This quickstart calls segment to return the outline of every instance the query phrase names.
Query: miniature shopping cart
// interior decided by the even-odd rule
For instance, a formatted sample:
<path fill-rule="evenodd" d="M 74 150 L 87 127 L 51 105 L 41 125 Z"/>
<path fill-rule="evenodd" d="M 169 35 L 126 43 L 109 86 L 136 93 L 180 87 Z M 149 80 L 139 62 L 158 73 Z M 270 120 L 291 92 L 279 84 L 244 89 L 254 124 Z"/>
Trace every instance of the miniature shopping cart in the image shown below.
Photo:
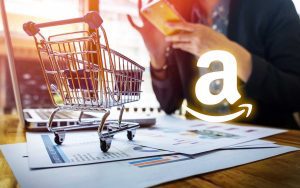
<path fill-rule="evenodd" d="M 26 33 L 34 38 L 38 53 L 43 74 L 53 103 L 57 108 L 52 112 L 47 125 L 48 130 L 54 133 L 54 142 L 59 145 L 63 143 L 66 131 L 73 130 L 98 127 L 98 133 L 100 141 L 100 147 L 103 152 L 107 152 L 111 145 L 112 139 L 115 134 L 123 131 L 127 131 L 128 140 L 132 140 L 139 125 L 138 123 L 122 122 L 122 117 L 125 103 L 133 102 L 140 99 L 142 78 L 144 68 L 123 55 L 111 49 L 110 49 L 106 33 L 102 25 L 102 20 L 97 12 L 90 12 L 83 17 L 46 23 L 36 24 L 32 22 L 25 23 L 23 27 Z M 40 33 L 40 28 L 79 23 L 84 21 L 93 32 L 85 31 L 74 32 L 52 35 L 46 38 Z M 78 111 L 78 121 L 76 124 L 59 127 L 52 126 L 56 113 L 60 111 Z M 110 121 L 106 120 L 110 113 L 110 107 L 120 107 L 120 113 L 118 121 Z M 89 120 L 81 117 L 87 112 L 98 112 L 104 114 L 100 120 Z M 104 39 L 104 46 L 99 42 Z"/>

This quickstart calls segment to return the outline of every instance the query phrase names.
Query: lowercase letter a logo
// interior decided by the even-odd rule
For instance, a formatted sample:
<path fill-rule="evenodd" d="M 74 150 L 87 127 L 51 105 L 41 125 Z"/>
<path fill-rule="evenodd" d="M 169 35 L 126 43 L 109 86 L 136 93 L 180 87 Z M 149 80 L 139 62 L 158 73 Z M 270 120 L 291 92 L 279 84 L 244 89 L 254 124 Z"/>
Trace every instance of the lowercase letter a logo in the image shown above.
<path fill-rule="evenodd" d="M 225 99 L 232 105 L 239 100 L 241 96 L 237 88 L 237 63 L 235 57 L 231 53 L 224 51 L 217 50 L 213 51 L 210 51 L 202 55 L 198 61 L 197 66 L 203 68 L 209 68 L 210 64 L 216 61 L 223 63 L 223 71 L 211 72 L 204 75 L 199 78 L 196 84 L 195 90 L 197 99 L 202 103 L 208 105 L 215 105 L 221 103 Z M 222 122 L 229 121 L 238 117 L 243 114 L 246 110 L 244 109 L 240 111 L 233 114 L 222 116 L 211 116 L 199 113 L 185 106 L 184 107 L 187 111 L 196 117 L 203 120 L 211 122 Z M 212 82 L 219 79 L 223 80 L 223 87 L 221 92 L 215 95 L 210 90 L 210 86 Z M 252 105 L 248 104 L 245 104 L 238 106 L 244 108 L 248 108 L 247 117 L 250 115 L 252 109 Z"/>

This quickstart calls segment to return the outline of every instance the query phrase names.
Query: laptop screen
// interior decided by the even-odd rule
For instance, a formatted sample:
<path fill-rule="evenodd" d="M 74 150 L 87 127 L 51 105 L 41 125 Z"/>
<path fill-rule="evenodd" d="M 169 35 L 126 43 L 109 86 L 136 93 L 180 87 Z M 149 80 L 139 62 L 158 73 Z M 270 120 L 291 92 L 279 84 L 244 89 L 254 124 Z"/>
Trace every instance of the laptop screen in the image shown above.
<path fill-rule="evenodd" d="M 42 74 L 40 65 L 38 61 L 38 59 L 31 59 L 23 60 L 25 59 L 18 60 L 20 59 L 15 59 L 16 70 L 17 74 L 17 78 L 19 85 L 21 97 L 21 100 L 23 108 L 46 108 L 53 107 L 52 103 L 49 96 L 48 90 L 45 83 L 44 78 Z M 16 104 L 14 104 L 13 96 L 9 96 L 7 97 L 11 97 L 11 104 L 6 105 L 12 107 Z M 7 88 L 7 92 L 11 92 L 8 90 L 12 90 L 12 88 Z"/>

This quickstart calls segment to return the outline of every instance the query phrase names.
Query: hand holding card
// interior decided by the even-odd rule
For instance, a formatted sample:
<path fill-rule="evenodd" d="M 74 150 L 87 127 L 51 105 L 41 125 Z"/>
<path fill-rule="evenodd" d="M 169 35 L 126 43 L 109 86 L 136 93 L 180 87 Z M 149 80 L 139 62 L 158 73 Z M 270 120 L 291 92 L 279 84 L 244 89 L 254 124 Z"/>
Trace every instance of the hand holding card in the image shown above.
<path fill-rule="evenodd" d="M 179 31 L 173 28 L 172 28 L 167 25 L 167 22 L 184 22 L 183 18 L 169 2 L 165 0 L 158 0 L 150 3 L 144 7 L 142 8 L 141 12 L 144 17 L 150 22 L 160 31 L 166 36 L 171 35 Z"/>

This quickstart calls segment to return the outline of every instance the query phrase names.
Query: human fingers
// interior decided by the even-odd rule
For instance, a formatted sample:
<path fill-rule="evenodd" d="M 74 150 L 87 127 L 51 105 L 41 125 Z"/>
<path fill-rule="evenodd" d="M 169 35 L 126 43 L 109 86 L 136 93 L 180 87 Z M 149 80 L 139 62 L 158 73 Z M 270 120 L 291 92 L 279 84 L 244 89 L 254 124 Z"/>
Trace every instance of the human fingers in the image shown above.
<path fill-rule="evenodd" d="M 142 7 L 142 0 L 138 0 L 138 10 L 140 11 Z"/>
<path fill-rule="evenodd" d="M 187 31 L 187 32 L 191 32 L 195 31 L 196 28 L 195 28 L 194 24 L 192 24 L 185 22 L 167 22 L 167 24 L 166 22 L 167 26 L 172 28 L 176 30 Z"/>
<path fill-rule="evenodd" d="M 196 46 L 191 43 L 174 43 L 173 45 L 172 43 L 172 48 L 177 49 L 179 49 L 190 53 L 196 56 L 196 57 L 200 57 L 202 53 L 209 51 L 209 48 L 208 48 L 204 46 L 200 48 Z"/>
<path fill-rule="evenodd" d="M 172 48 L 176 49 L 180 49 L 187 52 L 193 53 L 193 49 L 191 43 L 184 43 L 180 42 L 182 43 L 174 43 L 172 44 Z"/>
<path fill-rule="evenodd" d="M 138 0 L 138 5 L 137 3 L 138 9 L 138 13 L 140 18 L 144 24 L 148 22 L 148 21 L 144 16 L 141 11 L 141 10 L 143 6 L 143 1 L 142 0 Z M 152 0 L 149 0 L 148 3 L 152 2 Z"/>
<path fill-rule="evenodd" d="M 135 23 L 134 22 L 131 16 L 129 15 L 127 15 L 127 18 L 131 26 L 138 31 L 141 31 L 142 27 L 139 26 Z"/>
<path fill-rule="evenodd" d="M 191 42 L 193 37 L 194 36 L 190 33 L 179 33 L 177 34 L 173 34 L 175 35 L 168 36 L 165 38 L 166 42 L 171 42 L 176 43 L 181 42 L 179 43 L 186 42 Z"/>

